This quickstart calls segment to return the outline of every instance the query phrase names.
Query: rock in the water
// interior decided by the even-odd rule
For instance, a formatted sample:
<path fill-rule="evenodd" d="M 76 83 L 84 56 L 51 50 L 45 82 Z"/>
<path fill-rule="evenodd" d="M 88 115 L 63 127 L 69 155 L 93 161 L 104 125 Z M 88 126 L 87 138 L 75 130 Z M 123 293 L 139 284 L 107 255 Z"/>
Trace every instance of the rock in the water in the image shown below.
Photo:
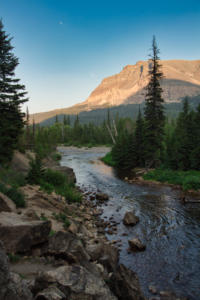
<path fill-rule="evenodd" d="M 19 275 L 10 273 L 9 268 L 8 259 L 6 255 L 5 250 L 0 240 L 0 299 L 5 300 L 31 300 L 33 299 L 32 295 L 30 291 L 26 285 L 21 279 Z"/>
<path fill-rule="evenodd" d="M 9 198 L 7 196 L 0 192 L 0 212 L 16 212 L 16 206 L 14 202 Z"/>
<path fill-rule="evenodd" d="M 82 242 L 73 234 L 69 232 L 57 232 L 56 234 L 49 238 L 49 241 L 48 246 L 45 246 L 44 252 L 49 255 L 52 255 L 56 257 L 60 257 L 64 259 L 70 263 L 78 263 L 83 264 L 88 262 L 90 258 L 83 246 Z"/>
<path fill-rule="evenodd" d="M 124 265 L 120 264 L 117 269 L 117 271 L 113 273 L 110 281 L 109 285 L 114 294 L 121 300 L 145 300 L 145 299 L 141 291 L 138 278 L 136 274 L 132 271 L 126 268 Z"/>
<path fill-rule="evenodd" d="M 66 299 L 65 294 L 60 291 L 57 287 L 53 286 L 52 287 L 48 287 L 48 288 L 40 292 L 36 295 L 35 300 L 64 300 Z"/>
<path fill-rule="evenodd" d="M 88 300 L 92 300 L 96 299 L 101 300 L 115 300 L 117 299 L 112 293 L 100 276 L 99 277 L 86 270 L 84 267 L 77 265 L 70 266 L 63 266 L 51 271 L 44 272 L 40 274 L 36 280 L 35 288 L 39 290 L 38 292 L 47 288 L 53 284 L 55 286 L 65 294 L 66 299 L 80 300 L 81 299 Z"/>
<path fill-rule="evenodd" d="M 105 201 L 109 200 L 109 196 L 107 194 L 103 193 L 97 193 L 96 195 L 96 199 L 100 201 Z"/>
<path fill-rule="evenodd" d="M 51 228 L 51 221 L 37 221 L 31 220 L 25 216 L 21 216 L 15 213 L 1 212 L 0 215 L 0 237 L 3 242 L 6 249 L 7 253 L 15 253 L 19 252 L 21 253 L 29 251 L 32 247 L 47 241 Z"/>
<path fill-rule="evenodd" d="M 136 251 L 142 251 L 146 249 L 146 246 L 140 241 L 141 240 L 137 238 L 133 238 L 133 239 L 128 241 L 130 246 L 131 250 Z"/>
<path fill-rule="evenodd" d="M 139 217 L 134 214 L 133 212 L 129 211 L 125 213 L 123 220 L 124 225 L 132 225 L 132 226 L 137 224 L 139 221 Z"/>

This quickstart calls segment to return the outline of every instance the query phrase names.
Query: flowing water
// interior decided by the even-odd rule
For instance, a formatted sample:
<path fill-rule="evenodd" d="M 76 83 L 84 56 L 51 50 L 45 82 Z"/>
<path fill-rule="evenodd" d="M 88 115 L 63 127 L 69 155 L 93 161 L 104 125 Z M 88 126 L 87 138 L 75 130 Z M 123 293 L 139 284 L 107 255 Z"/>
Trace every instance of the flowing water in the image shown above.
<path fill-rule="evenodd" d="M 76 175 L 77 183 L 83 190 L 94 191 L 100 191 L 108 194 L 110 198 L 107 204 L 102 206 L 103 210 L 102 218 L 107 220 L 111 217 L 119 223 L 117 227 L 117 234 L 106 236 L 111 240 L 122 239 L 122 245 L 120 248 L 120 261 L 128 267 L 137 273 L 142 289 L 146 296 L 149 296 L 148 285 L 153 285 L 159 290 L 166 290 L 175 292 L 178 296 L 186 296 L 190 299 L 200 299 L 200 204 L 189 204 L 183 205 L 179 199 L 179 191 L 166 187 L 157 186 L 157 187 L 142 186 L 127 183 L 119 179 L 112 168 L 106 165 L 99 160 L 109 150 L 104 148 L 84 149 L 70 148 L 59 148 L 63 155 L 60 165 L 72 167 Z M 129 238 L 139 237 L 146 245 L 146 250 L 142 252 L 137 252 L 127 253 Z M 125 227 L 122 222 L 125 211 L 132 210 L 140 217 L 140 222 L 134 227 Z M 126 232 L 129 236 L 121 236 Z"/>

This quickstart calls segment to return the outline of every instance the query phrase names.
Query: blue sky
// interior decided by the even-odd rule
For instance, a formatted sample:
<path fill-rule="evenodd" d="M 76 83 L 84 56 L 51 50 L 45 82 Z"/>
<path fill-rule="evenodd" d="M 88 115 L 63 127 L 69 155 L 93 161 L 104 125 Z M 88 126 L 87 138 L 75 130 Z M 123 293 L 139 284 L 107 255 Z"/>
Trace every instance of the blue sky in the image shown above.
<path fill-rule="evenodd" d="M 187 1 L 181 0 L 153 1 L 104 0 L 98 1 L 78 0 L 0 0 L 0 14 L 6 30 L 13 38 L 14 51 L 20 62 L 17 71 L 17 75 L 26 86 L 29 96 L 28 106 L 31 113 L 66 107 L 84 101 L 103 78 L 119 72 L 126 64 L 134 64 L 139 60 L 144 60 L 148 58 L 149 51 L 153 34 L 155 34 L 161 53 L 161 59 L 200 59 L 200 0 L 194 0 Z"/>

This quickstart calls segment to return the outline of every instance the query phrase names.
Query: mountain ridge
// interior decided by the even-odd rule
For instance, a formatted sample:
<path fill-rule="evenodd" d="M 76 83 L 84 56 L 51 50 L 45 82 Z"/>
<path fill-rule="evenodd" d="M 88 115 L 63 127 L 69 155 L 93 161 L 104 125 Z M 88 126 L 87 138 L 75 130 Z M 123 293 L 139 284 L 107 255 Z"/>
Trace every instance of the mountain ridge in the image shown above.
<path fill-rule="evenodd" d="M 86 100 L 82 102 L 67 108 L 59 109 L 54 110 L 42 113 L 31 115 L 32 120 L 34 116 L 36 124 L 53 116 L 61 114 L 77 114 L 83 111 L 90 111 L 94 109 L 116 106 L 126 104 L 140 103 L 144 101 L 145 95 L 145 88 L 149 80 L 148 73 L 150 65 L 150 61 L 139 61 L 134 65 L 127 65 L 117 74 L 104 78 L 98 86 L 94 89 Z M 184 96 L 195 96 L 200 94 L 200 60 L 161 60 L 160 62 L 164 76 L 161 82 L 163 90 L 163 97 L 166 102 L 179 102 Z"/>

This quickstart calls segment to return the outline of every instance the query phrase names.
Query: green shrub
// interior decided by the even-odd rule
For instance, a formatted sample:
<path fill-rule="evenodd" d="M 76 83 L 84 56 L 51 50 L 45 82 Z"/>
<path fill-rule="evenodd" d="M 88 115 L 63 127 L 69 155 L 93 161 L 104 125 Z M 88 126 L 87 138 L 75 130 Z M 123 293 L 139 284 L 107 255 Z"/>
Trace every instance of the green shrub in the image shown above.
<path fill-rule="evenodd" d="M 63 174 L 63 173 L 50 169 L 46 169 L 44 173 L 43 180 L 52 185 L 54 188 L 59 187 L 65 184 L 66 182 L 66 175 Z"/>
<path fill-rule="evenodd" d="M 20 173 L 8 168 L 0 168 L 0 181 L 4 183 L 5 184 L 17 187 L 22 186 L 23 186 L 27 183 L 26 182 L 25 176 L 24 176 Z"/>
<path fill-rule="evenodd" d="M 6 195 L 15 203 L 16 207 L 23 207 L 21 208 L 25 207 L 25 200 L 24 196 L 21 192 L 16 189 L 18 188 L 12 187 L 7 191 Z"/>
<path fill-rule="evenodd" d="M 58 161 L 61 160 L 62 156 L 60 153 L 56 152 L 54 152 L 51 156 L 54 161 Z"/>
<path fill-rule="evenodd" d="M 0 184 L 0 192 L 1 192 L 11 199 L 15 204 L 17 208 L 20 207 L 25 207 L 25 199 L 23 194 L 15 187 L 7 187 L 5 184 L 1 183 Z"/>

